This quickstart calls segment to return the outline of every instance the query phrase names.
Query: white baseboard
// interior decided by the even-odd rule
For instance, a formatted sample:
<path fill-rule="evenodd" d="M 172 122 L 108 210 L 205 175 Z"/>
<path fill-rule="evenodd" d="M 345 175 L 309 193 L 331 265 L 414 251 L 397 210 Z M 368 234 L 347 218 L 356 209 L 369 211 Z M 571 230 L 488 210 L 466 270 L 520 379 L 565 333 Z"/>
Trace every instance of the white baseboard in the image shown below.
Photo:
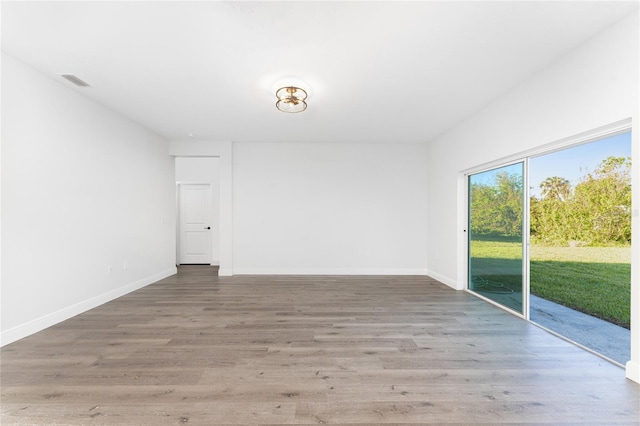
<path fill-rule="evenodd" d="M 630 361 L 628 361 L 626 365 L 626 376 L 628 379 L 638 383 L 640 383 L 640 364 Z"/>
<path fill-rule="evenodd" d="M 456 290 L 462 290 L 462 288 L 459 288 L 456 280 L 445 276 L 433 271 L 429 270 L 428 272 L 427 270 L 427 275 L 448 286 Z"/>
<path fill-rule="evenodd" d="M 72 317 L 87 311 L 110 301 L 177 273 L 177 268 L 173 267 L 166 270 L 94 297 L 59 310 L 10 329 L 0 333 L 0 346 L 4 346 L 54 325 Z"/>
<path fill-rule="evenodd" d="M 229 268 L 224 268 L 220 267 L 218 271 L 218 276 L 233 276 L 234 274 L 234 273 L 233 269 Z"/>
<path fill-rule="evenodd" d="M 236 267 L 232 272 L 236 275 L 427 275 L 427 270 L 422 268 L 325 268 L 242 268 Z"/>

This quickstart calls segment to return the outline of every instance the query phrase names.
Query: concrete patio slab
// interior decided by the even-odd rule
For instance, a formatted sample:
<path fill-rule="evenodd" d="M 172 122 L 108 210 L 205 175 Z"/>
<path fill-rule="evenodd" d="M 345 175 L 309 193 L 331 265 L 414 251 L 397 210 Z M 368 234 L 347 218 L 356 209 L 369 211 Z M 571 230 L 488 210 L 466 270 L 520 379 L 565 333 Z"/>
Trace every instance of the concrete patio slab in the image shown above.
<path fill-rule="evenodd" d="M 630 359 L 630 330 L 580 312 L 536 296 L 530 294 L 530 320 L 571 340 L 623 365 Z"/>

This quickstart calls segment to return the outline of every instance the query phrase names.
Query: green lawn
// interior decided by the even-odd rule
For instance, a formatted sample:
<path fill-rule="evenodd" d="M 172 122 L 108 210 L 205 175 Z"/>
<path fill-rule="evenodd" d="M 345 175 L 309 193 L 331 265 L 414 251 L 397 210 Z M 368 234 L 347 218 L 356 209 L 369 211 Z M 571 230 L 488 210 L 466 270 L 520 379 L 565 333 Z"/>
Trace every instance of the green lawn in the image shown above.
<path fill-rule="evenodd" d="M 628 328 L 630 323 L 630 262 L 631 252 L 630 247 L 551 247 L 531 245 L 530 279 L 531 293 L 538 296 L 572 308 L 619 325 Z M 521 255 L 521 247 L 519 243 L 502 239 L 497 241 L 472 241 L 472 262 L 482 265 L 494 265 L 510 269 L 519 266 Z M 511 272 L 504 270 L 508 276 Z"/>

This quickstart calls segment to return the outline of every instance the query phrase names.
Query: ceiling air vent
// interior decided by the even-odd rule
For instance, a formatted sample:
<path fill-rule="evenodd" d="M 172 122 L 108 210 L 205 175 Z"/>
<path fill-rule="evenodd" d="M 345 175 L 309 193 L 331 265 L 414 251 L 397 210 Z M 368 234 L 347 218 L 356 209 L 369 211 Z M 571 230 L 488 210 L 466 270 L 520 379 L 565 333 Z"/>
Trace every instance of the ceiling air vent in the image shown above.
<path fill-rule="evenodd" d="M 89 84 L 78 77 L 72 74 L 60 74 L 60 76 L 72 83 L 80 87 L 87 87 L 91 86 Z"/>

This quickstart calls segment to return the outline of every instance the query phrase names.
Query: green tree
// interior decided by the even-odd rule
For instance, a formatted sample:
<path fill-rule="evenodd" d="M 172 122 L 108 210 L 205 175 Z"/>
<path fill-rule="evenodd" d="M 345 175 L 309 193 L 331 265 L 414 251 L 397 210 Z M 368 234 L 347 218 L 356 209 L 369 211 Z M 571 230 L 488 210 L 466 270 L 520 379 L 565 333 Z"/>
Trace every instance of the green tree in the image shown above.
<path fill-rule="evenodd" d="M 580 230 L 582 239 L 597 245 L 615 243 L 630 243 L 631 233 L 631 158 L 617 157 L 609 157 L 600 163 L 597 169 L 583 177 L 575 189 L 574 203 L 572 212 L 573 226 Z"/>
<path fill-rule="evenodd" d="M 471 211 L 471 231 L 475 234 L 486 234 L 491 233 L 495 226 L 494 223 L 494 213 L 493 213 L 496 194 L 494 186 L 475 183 L 471 185 L 470 191 Z"/>
<path fill-rule="evenodd" d="M 494 177 L 494 181 L 489 184 L 483 184 L 475 183 L 471 185 L 470 192 L 471 214 L 471 231 L 475 234 L 497 234 L 507 236 L 521 235 L 522 226 L 522 199 L 523 195 L 522 176 L 505 172 L 499 172 Z"/>
<path fill-rule="evenodd" d="M 505 236 L 514 236 L 521 235 L 522 231 L 523 209 L 523 185 L 522 176 L 517 174 L 510 174 L 506 172 L 501 172 L 496 175 L 496 180 L 497 196 L 495 202 L 496 226 Z"/>
<path fill-rule="evenodd" d="M 569 239 L 575 239 L 573 235 L 570 235 L 571 228 L 568 224 L 568 202 L 555 198 L 547 198 L 539 199 L 532 197 L 530 201 L 530 233 L 533 241 L 539 243 L 564 245 Z"/>
<path fill-rule="evenodd" d="M 584 176 L 572 191 L 566 179 L 556 176 L 547 178 L 540 186 L 543 191 L 543 199 L 532 197 L 530 201 L 530 230 L 532 238 L 535 242 L 550 244 L 565 244 L 570 241 L 578 241 L 589 245 L 630 244 L 631 228 L 631 191 L 630 158 L 618 157 L 608 157 L 599 164 L 595 171 Z"/>

